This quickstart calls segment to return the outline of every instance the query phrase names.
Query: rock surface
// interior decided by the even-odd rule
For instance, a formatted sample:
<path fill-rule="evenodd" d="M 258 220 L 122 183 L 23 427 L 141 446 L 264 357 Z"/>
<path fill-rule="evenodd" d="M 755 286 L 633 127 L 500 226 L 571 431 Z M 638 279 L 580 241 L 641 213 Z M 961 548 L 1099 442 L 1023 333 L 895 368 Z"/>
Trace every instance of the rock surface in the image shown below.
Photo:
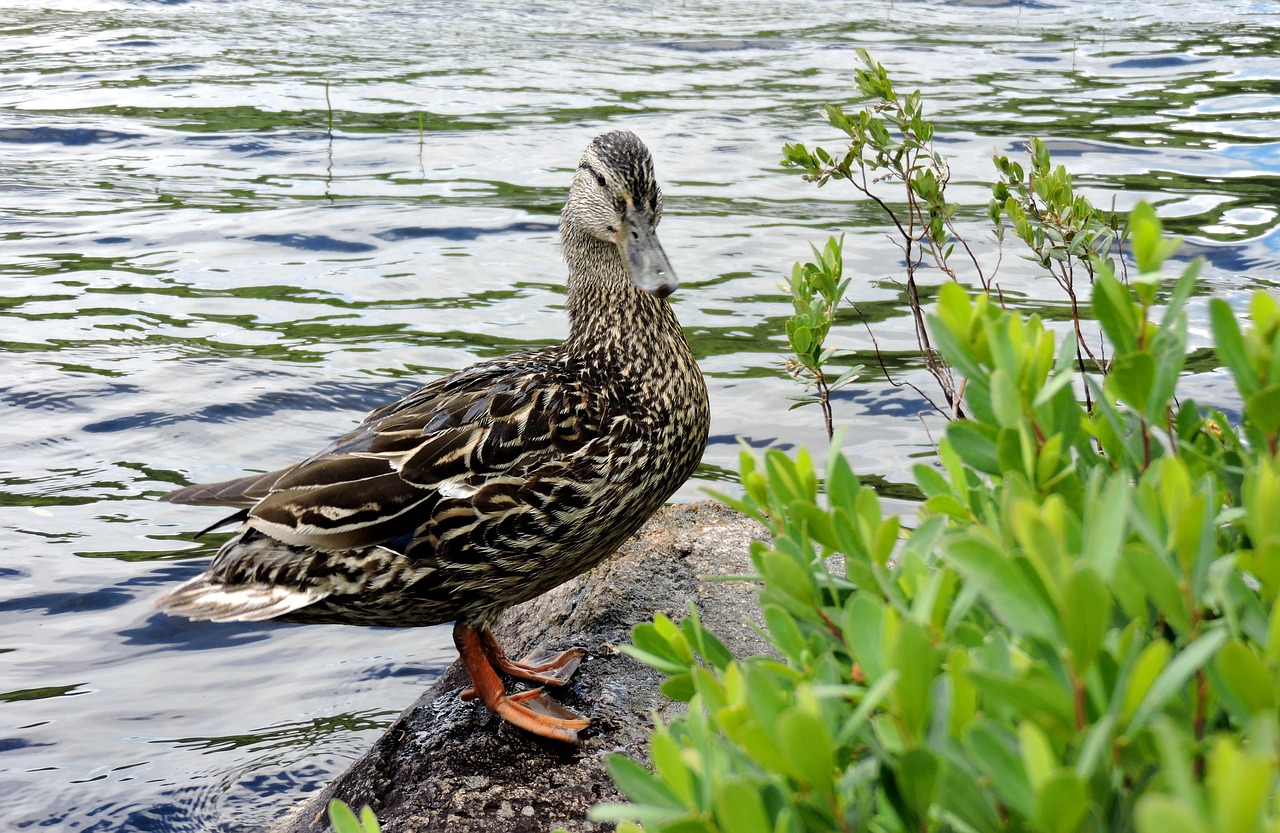
<path fill-rule="evenodd" d="M 621 800 L 604 770 L 603 759 L 614 751 L 643 757 L 654 710 L 664 713 L 676 708 L 659 693 L 660 675 L 614 648 L 629 641 L 631 626 L 661 611 L 678 621 L 695 602 L 705 625 L 739 655 L 762 652 L 765 646 L 750 625 L 759 616 L 754 585 L 738 582 L 706 582 L 701 577 L 749 572 L 748 542 L 765 534 L 756 523 L 716 503 L 667 506 L 611 558 L 591 572 L 509 612 L 495 633 L 510 655 L 517 658 L 536 648 L 585 647 L 588 653 L 571 684 L 557 694 L 561 702 L 594 721 L 576 747 L 534 737 L 492 716 L 482 705 L 460 701 L 457 695 L 470 681 L 458 662 L 390 727 L 369 752 L 321 792 L 302 803 L 273 828 L 273 833 L 316 833 L 329 830 L 326 805 L 335 796 L 358 809 L 367 804 L 375 810 L 385 833 L 543 833 L 560 828 L 576 833 L 612 829 L 586 820 L 587 809 L 599 802 Z"/>

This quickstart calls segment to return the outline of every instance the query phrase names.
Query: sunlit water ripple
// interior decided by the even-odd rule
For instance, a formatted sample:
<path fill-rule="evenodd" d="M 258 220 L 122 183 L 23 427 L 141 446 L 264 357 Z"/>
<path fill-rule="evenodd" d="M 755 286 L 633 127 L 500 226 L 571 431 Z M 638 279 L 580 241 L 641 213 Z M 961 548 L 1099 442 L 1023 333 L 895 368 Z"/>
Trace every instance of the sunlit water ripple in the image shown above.
<path fill-rule="evenodd" d="M 1205 347 L 1204 301 L 1215 294 L 1242 305 L 1246 289 L 1278 285 L 1277 176 L 1280 171 L 1280 17 L 1273 3 L 741 2 L 603 4 L 525 3 L 112 2 L 10 0 L 0 19 L 0 404 L 0 826 L 122 831 L 253 830 L 340 770 L 452 660 L 447 628 L 399 631 L 189 623 L 153 613 L 152 598 L 196 570 L 222 539 L 194 540 L 210 512 L 154 502 L 171 485 L 278 466 L 313 451 L 364 413 L 434 374 L 560 338 L 565 331 L 555 222 L 574 164 L 591 135 L 626 126 L 650 143 L 668 197 L 661 238 L 684 283 L 674 301 L 713 390 L 713 437 L 702 472 L 678 497 L 693 500 L 708 483 L 731 491 L 739 437 L 758 447 L 824 445 L 816 411 L 788 411 L 793 385 L 781 371 L 782 274 L 829 234 L 844 232 L 854 295 L 899 378 L 924 384 L 895 276 L 898 257 L 877 214 L 837 183 L 818 191 L 777 166 L 783 141 L 838 143 L 815 112 L 822 101 L 848 101 L 855 46 L 869 47 L 905 89 L 922 87 L 983 261 L 998 257 L 982 222 L 993 153 L 1022 154 L 1028 135 L 1041 136 L 1099 203 L 1151 200 L 1207 267 L 1193 310 L 1192 347 Z M 849 454 L 888 497 L 900 497 L 940 426 L 917 396 L 871 371 L 836 403 Z M 1011 304 L 1062 321 L 1063 299 L 1008 247 L 999 279 Z M 1186 383 L 1196 396 L 1230 408 L 1226 386 L 1206 353 Z M 834 338 L 876 368 L 868 334 L 852 314 Z"/>

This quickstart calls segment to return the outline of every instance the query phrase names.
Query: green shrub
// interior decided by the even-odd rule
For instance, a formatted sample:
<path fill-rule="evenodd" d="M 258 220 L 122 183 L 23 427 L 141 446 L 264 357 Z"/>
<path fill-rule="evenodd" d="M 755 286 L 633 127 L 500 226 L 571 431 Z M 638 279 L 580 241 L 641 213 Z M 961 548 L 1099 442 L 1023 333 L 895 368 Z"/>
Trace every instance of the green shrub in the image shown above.
<path fill-rule="evenodd" d="M 888 279 L 902 288 L 902 299 L 911 315 L 921 363 L 936 382 L 942 403 L 912 382 L 895 380 L 872 332 L 874 352 L 886 380 L 897 387 L 909 386 L 946 418 L 963 418 L 960 384 L 932 341 L 917 275 L 930 265 L 949 281 L 971 285 L 1001 298 L 996 275 L 1000 262 L 986 269 L 959 229 L 960 206 L 947 200 L 950 164 L 932 145 L 936 127 L 925 115 L 921 92 L 899 94 L 885 69 L 864 49 L 856 50 L 862 66 L 853 72 L 855 91 L 863 106 L 851 115 L 833 103 L 823 107 L 829 125 L 849 139 L 846 151 L 834 153 L 818 145 L 811 150 L 801 143 L 784 145 L 782 165 L 802 172 L 803 178 L 821 187 L 832 181 L 845 181 L 877 208 L 887 222 L 888 237 L 901 252 L 906 280 Z M 1076 190 L 1071 176 L 1063 166 L 1053 167 L 1047 145 L 1033 137 L 1028 168 L 1001 155 L 992 159 L 998 176 L 987 211 L 997 241 L 1003 243 L 1007 229 L 1026 245 L 1030 259 L 1055 281 L 1067 299 L 1077 338 L 1077 362 L 1080 373 L 1108 371 L 1104 356 L 1091 347 L 1082 329 L 1084 300 L 1098 273 L 1119 267 L 1122 282 L 1127 283 L 1126 262 L 1116 256 L 1125 237 L 1119 214 L 1100 210 Z M 786 324 L 792 354 L 787 360 L 788 371 L 815 391 L 800 401 L 821 403 L 829 437 L 832 433 L 830 389 L 824 385 L 823 362 L 851 354 L 823 346 L 848 280 L 841 282 L 842 238 L 831 237 L 813 262 L 794 265 L 790 283 L 796 313 Z M 841 287 L 820 306 L 808 302 L 823 277 L 828 288 Z M 1086 406 L 1091 406 L 1090 393 L 1085 391 Z M 812 322 L 826 322 L 819 331 Z"/>
<path fill-rule="evenodd" d="M 358 817 L 345 802 L 338 799 L 332 799 L 328 805 L 328 813 L 334 833 L 380 833 L 381 828 L 371 807 L 365 806 Z"/>
<path fill-rule="evenodd" d="M 662 616 L 636 627 L 630 653 L 666 674 L 665 694 L 689 704 L 688 714 L 654 730 L 649 768 L 620 755 L 609 760 L 610 773 L 631 803 L 596 807 L 593 819 L 637 821 L 653 833 L 799 833 L 803 831 L 1134 831 L 1145 833 L 1280 831 L 1276 784 L 1280 739 L 1280 612 L 1280 306 L 1263 292 L 1253 296 L 1243 333 L 1229 304 L 1215 299 L 1209 311 L 1217 356 L 1230 370 L 1243 405 L 1238 421 L 1175 396 L 1186 353 L 1186 301 L 1194 287 L 1195 265 L 1167 286 L 1158 276 L 1171 247 L 1149 207 L 1129 218 L 1137 274 L 1126 287 L 1102 267 L 1094 277 L 1090 305 L 1114 352 L 1104 381 L 1088 376 L 1094 408 L 1082 406 L 1075 333 L 1055 334 L 1037 317 L 1021 317 L 954 283 L 944 284 L 929 325 L 942 356 L 965 377 L 966 420 L 952 421 L 938 447 L 938 465 L 917 465 L 914 476 L 926 499 L 914 521 L 886 515 L 876 493 L 859 482 L 843 455 L 833 450 L 821 483 L 808 453 L 742 453 L 743 497 L 721 499 L 765 524 L 773 538 L 752 548 L 766 635 L 776 655 L 736 658 L 702 627 L 694 611 L 678 625 Z"/>
<path fill-rule="evenodd" d="M 787 286 L 791 294 L 794 313 L 786 322 L 785 328 L 792 354 L 785 361 L 788 374 L 805 385 L 806 395 L 793 397 L 797 402 L 791 409 L 817 403 L 822 411 L 829 440 L 834 434 L 830 394 L 856 379 L 863 366 L 857 365 L 833 375 L 832 365 L 848 357 L 852 353 L 827 346 L 827 336 L 835 321 L 837 307 L 849 283 L 849 279 L 842 276 L 843 266 L 842 241 L 832 237 L 822 251 L 813 248 L 815 261 L 803 264 L 795 264 Z"/>

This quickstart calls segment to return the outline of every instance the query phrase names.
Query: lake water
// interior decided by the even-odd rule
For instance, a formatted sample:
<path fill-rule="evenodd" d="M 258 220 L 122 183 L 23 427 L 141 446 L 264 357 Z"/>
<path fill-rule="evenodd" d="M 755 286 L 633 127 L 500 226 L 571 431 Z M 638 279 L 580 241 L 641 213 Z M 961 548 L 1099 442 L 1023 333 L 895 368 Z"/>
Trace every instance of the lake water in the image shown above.
<path fill-rule="evenodd" d="M 154 502 L 172 485 L 276 467 L 311 453 L 370 410 L 437 373 L 560 338 L 565 333 L 555 222 L 580 151 L 596 132 L 625 126 L 650 144 L 668 200 L 660 236 L 684 284 L 673 300 L 711 386 L 715 422 L 703 471 L 678 497 L 695 500 L 709 483 L 732 490 L 739 437 L 757 447 L 825 446 L 817 410 L 788 411 L 795 385 L 781 371 L 782 322 L 790 307 L 778 283 L 812 243 L 845 231 L 850 295 L 874 321 L 880 345 L 902 378 L 924 384 L 900 290 L 885 279 L 901 274 L 882 219 L 839 182 L 819 191 L 778 166 L 783 141 L 841 146 L 816 111 L 823 101 L 849 101 L 855 46 L 869 47 L 905 90 L 921 87 L 953 171 L 953 196 L 972 206 L 971 236 L 988 264 L 998 255 L 981 222 L 993 153 L 1020 154 L 1029 135 L 1042 136 L 1100 205 L 1149 199 L 1206 265 L 1192 329 L 1193 346 L 1205 344 L 1204 299 L 1213 293 L 1242 306 L 1248 288 L 1278 286 L 1280 159 L 1280 16 L 1273 2 L 654 2 L 626 4 L 251 0 L 6 2 L 0 13 L 0 805 L 0 828 L 123 831 L 254 830 L 339 771 L 453 659 L 448 627 L 406 631 L 189 623 L 154 613 L 152 599 L 199 569 L 221 538 L 193 538 L 218 512 Z M 855 466 L 895 496 L 940 427 L 917 396 L 870 371 L 835 404 Z M 1060 317 L 1063 300 L 1007 243 L 1000 280 L 1012 304 Z M 851 314 L 834 338 L 876 368 L 868 334 Z M 1200 398 L 1226 396 L 1210 359 L 1188 383 Z"/>

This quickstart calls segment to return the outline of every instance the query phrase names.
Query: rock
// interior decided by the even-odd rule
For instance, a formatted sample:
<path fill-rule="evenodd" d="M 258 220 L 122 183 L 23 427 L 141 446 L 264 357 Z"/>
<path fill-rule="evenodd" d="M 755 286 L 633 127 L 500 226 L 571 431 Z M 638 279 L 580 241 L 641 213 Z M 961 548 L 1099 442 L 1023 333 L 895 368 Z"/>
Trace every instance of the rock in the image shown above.
<path fill-rule="evenodd" d="M 457 662 L 393 724 L 368 753 L 314 797 L 303 802 L 272 828 L 273 833 L 309 833 L 329 830 L 326 805 L 333 796 L 357 809 L 367 804 L 374 809 L 385 833 L 543 833 L 560 828 L 573 832 L 611 830 L 611 826 L 586 821 L 587 810 L 598 802 L 622 800 L 604 770 L 603 759 L 615 751 L 643 757 L 654 711 L 670 715 L 681 705 L 668 702 L 659 691 L 660 675 L 615 649 L 629 641 L 631 626 L 661 611 L 678 621 L 695 602 L 705 625 L 739 655 L 761 653 L 766 647 L 750 625 L 758 618 L 755 586 L 745 582 L 705 582 L 699 577 L 749 572 L 748 542 L 765 534 L 758 524 L 719 504 L 704 502 L 665 507 L 612 557 L 591 572 L 509 612 L 495 633 L 510 655 L 517 658 L 536 648 L 584 647 L 589 651 L 571 684 L 556 694 L 564 704 L 592 720 L 578 747 L 534 737 L 491 715 L 482 705 L 457 698 L 470 679 Z"/>

